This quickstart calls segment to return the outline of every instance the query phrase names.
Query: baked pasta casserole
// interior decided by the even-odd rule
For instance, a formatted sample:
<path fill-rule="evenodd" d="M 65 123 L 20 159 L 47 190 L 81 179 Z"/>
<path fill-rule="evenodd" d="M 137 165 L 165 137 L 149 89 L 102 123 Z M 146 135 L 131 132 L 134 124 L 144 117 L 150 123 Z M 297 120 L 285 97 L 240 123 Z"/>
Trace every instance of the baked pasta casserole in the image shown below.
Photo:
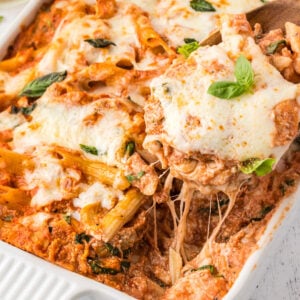
<path fill-rule="evenodd" d="M 295 191 L 300 175 L 300 159 L 298 131 L 299 114 L 300 50 L 300 26 L 287 22 L 284 33 L 281 28 L 265 33 L 258 23 L 252 29 L 243 13 L 262 5 L 264 1 L 138 0 L 55 0 L 43 4 L 33 22 L 22 30 L 0 64 L 0 239 L 46 260 L 122 291 L 138 299 L 222 299 L 234 283 L 247 259 L 255 250 L 269 220 L 283 198 Z M 219 45 L 201 46 L 199 42 L 219 27 L 223 40 Z"/>

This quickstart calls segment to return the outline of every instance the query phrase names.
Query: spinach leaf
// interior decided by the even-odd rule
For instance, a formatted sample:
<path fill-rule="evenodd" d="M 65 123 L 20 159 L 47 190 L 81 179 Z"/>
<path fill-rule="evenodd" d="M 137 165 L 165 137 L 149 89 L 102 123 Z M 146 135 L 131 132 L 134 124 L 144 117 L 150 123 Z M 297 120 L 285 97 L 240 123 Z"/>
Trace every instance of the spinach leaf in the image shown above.
<path fill-rule="evenodd" d="M 111 45 L 116 46 L 116 44 L 109 40 L 105 39 L 98 38 L 96 39 L 89 39 L 83 40 L 88 43 L 95 48 L 105 48 Z"/>
<path fill-rule="evenodd" d="M 75 237 L 75 243 L 78 244 L 82 244 L 85 242 L 83 241 L 89 242 L 91 238 L 92 237 L 88 235 L 83 232 L 79 234 L 76 234 Z"/>
<path fill-rule="evenodd" d="M 34 102 L 31 106 L 25 107 L 19 107 L 12 105 L 11 108 L 10 113 L 12 114 L 16 114 L 20 112 L 24 115 L 30 115 L 32 111 L 36 108 L 37 104 L 35 103 Z"/>
<path fill-rule="evenodd" d="M 266 50 L 267 50 L 267 54 L 272 55 L 270 54 L 274 54 L 277 50 L 277 48 L 281 45 L 286 45 L 286 41 L 284 40 L 280 40 L 276 41 L 272 43 L 268 46 Z"/>

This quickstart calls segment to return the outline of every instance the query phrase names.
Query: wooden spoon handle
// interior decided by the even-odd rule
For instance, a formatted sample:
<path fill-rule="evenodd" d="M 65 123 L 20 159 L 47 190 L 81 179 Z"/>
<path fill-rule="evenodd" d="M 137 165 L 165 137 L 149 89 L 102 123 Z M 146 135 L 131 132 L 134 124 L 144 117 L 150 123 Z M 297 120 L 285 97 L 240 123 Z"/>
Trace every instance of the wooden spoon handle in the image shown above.
<path fill-rule="evenodd" d="M 267 32 L 273 29 L 281 28 L 283 30 L 285 29 L 284 26 L 286 22 L 291 22 L 300 25 L 300 0 L 275 0 L 277 1 L 270 2 L 258 8 L 251 11 L 246 14 L 247 19 L 252 27 L 257 23 L 261 24 L 263 31 Z M 221 35 L 219 30 L 215 30 L 206 38 L 200 42 L 200 46 L 211 45 L 215 45 L 221 42 Z"/>
<path fill-rule="evenodd" d="M 300 24 L 300 0 L 278 0 L 266 4 L 246 14 L 249 23 L 253 26 L 257 23 L 261 23 L 264 33 L 274 29 L 280 28 L 284 30 L 284 26 L 287 21 L 294 23 L 298 25 Z"/>

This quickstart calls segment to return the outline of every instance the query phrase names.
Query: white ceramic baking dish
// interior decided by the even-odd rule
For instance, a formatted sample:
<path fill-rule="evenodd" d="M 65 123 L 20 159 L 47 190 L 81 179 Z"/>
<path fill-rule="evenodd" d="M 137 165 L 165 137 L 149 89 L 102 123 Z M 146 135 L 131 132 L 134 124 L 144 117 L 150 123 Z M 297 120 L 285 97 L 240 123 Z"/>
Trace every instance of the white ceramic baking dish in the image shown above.
<path fill-rule="evenodd" d="M 134 299 L 127 295 L 95 281 L 63 269 L 0 241 L 0 300 L 93 300 Z M 265 266 L 263 262 L 272 248 L 276 247 L 285 234 L 288 227 L 294 219 L 297 211 L 300 212 L 300 201 L 294 201 L 300 198 L 300 188 L 294 195 L 284 200 L 279 207 L 269 223 L 264 235 L 261 237 L 258 250 L 251 255 L 244 266 L 238 278 L 228 294 L 225 296 L 224 300 L 246 300 L 251 299 L 252 288 L 255 284 L 256 280 L 266 271 L 260 266 Z M 29 24 L 33 19 L 40 6 L 50 0 L 30 0 L 24 8 L 8 26 L 0 27 L 0 60 L 4 56 L 9 46 L 14 40 L 22 27 Z"/>

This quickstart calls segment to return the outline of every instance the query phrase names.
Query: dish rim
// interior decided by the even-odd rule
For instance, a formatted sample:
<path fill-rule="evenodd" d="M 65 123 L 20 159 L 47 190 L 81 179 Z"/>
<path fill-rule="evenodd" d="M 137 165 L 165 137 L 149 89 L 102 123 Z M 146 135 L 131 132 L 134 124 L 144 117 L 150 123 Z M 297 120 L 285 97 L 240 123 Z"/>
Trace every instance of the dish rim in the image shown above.
<path fill-rule="evenodd" d="M 300 198 L 300 183 L 296 190 L 292 195 L 281 200 L 273 215 L 269 221 L 263 234 L 260 238 L 258 244 L 258 249 L 253 252 L 247 259 L 234 283 L 226 295 L 224 296 L 223 300 L 229 300 L 240 299 L 244 289 L 246 289 L 247 283 L 250 279 L 253 280 L 253 275 L 259 268 L 260 262 L 263 260 L 271 241 L 275 236 L 278 237 L 284 231 L 284 227 L 288 227 L 292 219 L 291 214 L 292 209 L 295 205 L 296 201 Z M 4 33 L 5 34 L 0 35 L 0 60 L 4 57 L 9 47 L 16 38 L 23 27 L 29 25 L 34 18 L 42 4 L 51 2 L 53 0 L 29 0 L 25 6 L 12 23 L 7 28 Z M 26 255 L 26 260 L 31 257 L 34 260 L 39 261 L 42 267 L 47 265 L 47 269 L 51 269 L 54 274 L 60 269 L 64 270 L 70 279 L 74 276 L 80 276 L 83 283 L 86 280 L 99 284 L 99 290 L 106 294 L 110 292 L 113 299 L 135 299 L 128 295 L 115 289 L 84 276 L 67 270 L 34 255 L 35 254 L 28 253 L 4 242 L 0 241 L 0 255 L 3 248 L 6 250 L 11 248 L 12 253 L 15 254 L 19 251 Z M 73 300 L 73 295 L 69 300 Z"/>

